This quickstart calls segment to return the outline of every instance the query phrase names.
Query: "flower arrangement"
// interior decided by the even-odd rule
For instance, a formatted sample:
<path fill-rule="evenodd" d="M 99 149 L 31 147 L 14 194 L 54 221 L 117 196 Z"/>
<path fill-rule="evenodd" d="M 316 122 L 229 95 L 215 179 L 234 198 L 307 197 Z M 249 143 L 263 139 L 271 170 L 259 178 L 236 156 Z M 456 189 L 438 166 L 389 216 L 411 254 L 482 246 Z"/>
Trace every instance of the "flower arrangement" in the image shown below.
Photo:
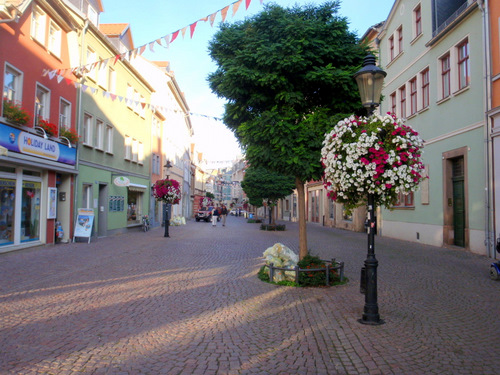
<path fill-rule="evenodd" d="M 44 129 L 47 134 L 48 135 L 52 136 L 56 136 L 58 133 L 58 127 L 57 125 L 52 123 L 47 120 L 42 119 L 40 118 L 37 125 Z"/>
<path fill-rule="evenodd" d="M 176 180 L 170 179 L 165 179 L 161 180 L 157 180 L 153 186 L 153 194 L 156 199 L 163 202 L 171 204 L 179 204 L 181 197 L 181 193 L 179 184 Z"/>
<path fill-rule="evenodd" d="M 201 202 L 201 206 L 204 207 L 212 206 L 213 204 L 213 202 L 211 198 L 207 196 L 206 196 L 202 198 Z"/>
<path fill-rule="evenodd" d="M 13 101 L 4 98 L 3 103 L 3 115 L 6 119 L 15 124 L 20 125 L 24 125 L 30 121 L 31 117 L 28 111 L 24 109 L 21 105 Z"/>
<path fill-rule="evenodd" d="M 174 218 L 170 220 L 170 225 L 175 226 L 186 225 L 186 222 L 184 217 L 182 216 L 175 216 Z"/>
<path fill-rule="evenodd" d="M 298 255 L 294 253 L 291 249 L 280 243 L 276 243 L 271 247 L 265 250 L 263 254 L 267 265 L 273 264 L 276 267 L 280 267 L 293 269 L 297 264 L 299 260 Z M 274 276 L 274 280 L 277 281 L 289 280 L 291 281 L 295 280 L 295 271 L 287 271 L 277 270 Z"/>
<path fill-rule="evenodd" d="M 375 204 L 391 208 L 398 198 L 399 193 L 407 194 L 416 190 L 419 183 L 425 178 L 423 174 L 424 168 L 421 158 L 422 154 L 423 142 L 416 131 L 389 112 L 386 116 L 374 115 L 367 117 L 360 117 L 352 116 L 337 123 L 331 132 L 326 134 L 322 150 L 322 162 L 324 169 L 324 184 L 330 198 L 344 205 L 347 211 L 366 203 L 367 194 L 374 194 Z"/>
<path fill-rule="evenodd" d="M 59 137 L 65 137 L 71 142 L 69 143 L 77 144 L 80 138 L 77 132 L 74 130 L 70 128 L 63 126 L 62 128 L 61 126 L 59 133 Z"/>

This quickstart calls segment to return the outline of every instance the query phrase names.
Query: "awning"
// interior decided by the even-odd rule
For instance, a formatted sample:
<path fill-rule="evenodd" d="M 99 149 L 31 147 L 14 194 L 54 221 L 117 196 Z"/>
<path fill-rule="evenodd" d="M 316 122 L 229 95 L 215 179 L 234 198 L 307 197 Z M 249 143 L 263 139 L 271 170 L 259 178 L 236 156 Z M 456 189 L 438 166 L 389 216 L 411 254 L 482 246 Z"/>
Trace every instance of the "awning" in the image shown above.
<path fill-rule="evenodd" d="M 131 183 L 126 187 L 131 191 L 142 192 L 146 192 L 147 187 L 148 186 L 139 184 Z"/>

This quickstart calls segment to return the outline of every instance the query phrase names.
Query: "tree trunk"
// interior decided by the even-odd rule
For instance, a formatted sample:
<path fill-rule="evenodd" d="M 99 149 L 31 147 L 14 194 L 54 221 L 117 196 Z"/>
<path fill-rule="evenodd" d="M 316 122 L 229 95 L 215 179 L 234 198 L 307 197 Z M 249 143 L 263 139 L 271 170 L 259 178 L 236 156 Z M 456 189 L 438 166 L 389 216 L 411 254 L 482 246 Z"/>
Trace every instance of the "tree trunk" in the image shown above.
<path fill-rule="evenodd" d="M 298 199 L 298 205 L 299 227 L 299 259 L 303 259 L 307 255 L 308 251 L 307 246 L 307 236 L 306 219 L 305 198 L 304 183 L 298 178 L 296 178 L 295 183 L 297 189 Z"/>

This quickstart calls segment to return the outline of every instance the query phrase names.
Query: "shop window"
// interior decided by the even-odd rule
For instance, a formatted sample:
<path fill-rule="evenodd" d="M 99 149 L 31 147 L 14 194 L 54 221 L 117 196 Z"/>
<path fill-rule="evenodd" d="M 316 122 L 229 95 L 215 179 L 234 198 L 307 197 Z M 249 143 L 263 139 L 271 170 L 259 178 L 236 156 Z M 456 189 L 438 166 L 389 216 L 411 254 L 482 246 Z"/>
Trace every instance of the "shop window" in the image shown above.
<path fill-rule="evenodd" d="M 142 191 L 135 191 L 129 189 L 128 193 L 127 208 L 127 224 L 135 224 L 140 223 L 142 215 L 142 211 L 143 193 Z"/>
<path fill-rule="evenodd" d="M 14 237 L 15 193 L 16 181 L 14 180 L 1 178 L 0 181 L 0 246 L 8 245 L 14 243 Z"/>
<path fill-rule="evenodd" d="M 21 242 L 39 240 L 40 226 L 40 201 L 41 183 L 39 182 L 23 181 L 21 212 Z"/>

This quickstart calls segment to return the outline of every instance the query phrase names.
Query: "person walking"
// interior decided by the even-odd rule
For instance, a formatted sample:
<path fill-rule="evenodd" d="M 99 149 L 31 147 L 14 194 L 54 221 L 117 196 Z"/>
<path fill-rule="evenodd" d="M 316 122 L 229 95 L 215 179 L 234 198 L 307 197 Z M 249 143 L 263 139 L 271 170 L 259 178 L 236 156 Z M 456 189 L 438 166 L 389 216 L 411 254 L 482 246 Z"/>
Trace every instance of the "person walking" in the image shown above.
<path fill-rule="evenodd" d="M 225 205 L 222 206 L 221 214 L 222 222 L 222 226 L 225 226 L 226 222 L 226 218 L 227 218 L 228 211 Z"/>
<path fill-rule="evenodd" d="M 212 211 L 212 226 L 216 226 L 217 225 L 217 221 L 219 214 L 218 208 L 219 207 L 215 206 Z"/>

